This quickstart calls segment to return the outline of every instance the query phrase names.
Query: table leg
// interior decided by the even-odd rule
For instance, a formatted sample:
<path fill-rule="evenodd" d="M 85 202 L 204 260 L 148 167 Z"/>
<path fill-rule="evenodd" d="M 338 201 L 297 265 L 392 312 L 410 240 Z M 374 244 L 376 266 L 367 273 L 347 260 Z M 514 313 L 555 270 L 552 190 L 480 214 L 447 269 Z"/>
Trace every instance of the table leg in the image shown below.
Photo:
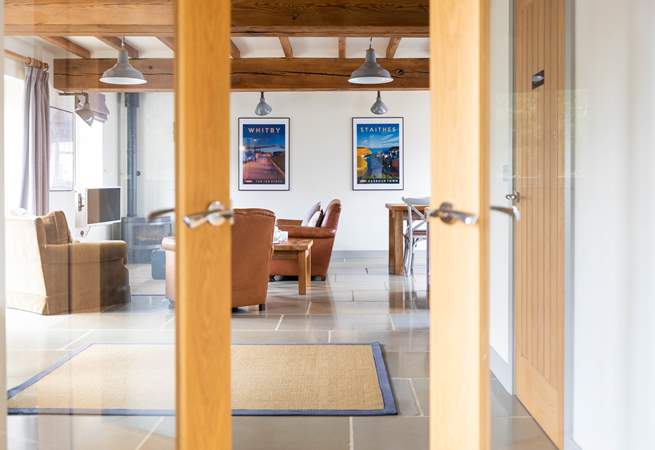
<path fill-rule="evenodd" d="M 307 285 L 307 251 L 297 251 L 298 263 L 298 279 L 299 295 L 306 295 Z"/>
<path fill-rule="evenodd" d="M 309 288 L 311 287 L 312 275 L 312 262 L 311 249 L 310 249 L 306 252 L 307 254 L 306 262 L 307 270 L 306 280 L 307 282 L 307 287 Z"/>
<path fill-rule="evenodd" d="M 403 234 L 403 226 L 404 212 L 396 211 L 389 209 L 389 273 L 391 274 L 402 275 L 404 271 L 403 266 L 404 247 Z"/>

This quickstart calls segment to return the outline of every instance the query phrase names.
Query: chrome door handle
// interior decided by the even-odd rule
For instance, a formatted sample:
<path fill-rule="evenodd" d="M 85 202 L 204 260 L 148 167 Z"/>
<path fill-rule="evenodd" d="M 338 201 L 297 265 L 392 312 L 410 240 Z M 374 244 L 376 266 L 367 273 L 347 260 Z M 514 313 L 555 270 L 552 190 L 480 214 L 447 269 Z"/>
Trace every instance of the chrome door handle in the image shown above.
<path fill-rule="evenodd" d="M 514 191 L 511 193 L 506 195 L 505 198 L 508 200 L 513 202 L 514 203 L 519 203 L 521 198 L 520 193 L 516 191 Z"/>
<path fill-rule="evenodd" d="M 454 210 L 452 204 L 447 202 L 443 202 L 438 209 L 429 211 L 429 217 L 438 217 L 445 223 L 451 225 L 458 221 L 468 225 L 475 225 L 478 221 L 478 216 L 471 213 Z"/>
<path fill-rule="evenodd" d="M 175 212 L 175 208 L 165 208 L 167 209 L 162 209 L 153 211 L 148 214 L 147 217 L 147 222 L 152 222 L 159 217 L 174 213 Z"/>
<path fill-rule="evenodd" d="M 498 206 L 490 206 L 491 210 L 503 213 L 512 216 L 515 221 L 520 221 L 521 217 L 520 211 L 517 206 L 506 207 Z"/>
<path fill-rule="evenodd" d="M 183 221 L 189 228 L 194 229 L 206 223 L 208 223 L 214 226 L 220 226 L 226 221 L 233 222 L 234 212 L 230 209 L 226 209 L 221 202 L 214 201 L 209 204 L 207 210 L 184 216 Z"/>

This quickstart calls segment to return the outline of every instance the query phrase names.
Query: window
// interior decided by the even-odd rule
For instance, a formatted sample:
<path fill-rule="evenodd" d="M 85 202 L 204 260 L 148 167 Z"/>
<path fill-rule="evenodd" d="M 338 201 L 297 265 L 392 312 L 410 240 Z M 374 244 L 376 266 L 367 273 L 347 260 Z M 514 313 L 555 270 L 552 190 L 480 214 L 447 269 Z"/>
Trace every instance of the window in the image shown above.
<path fill-rule="evenodd" d="M 50 153 L 49 157 L 50 163 L 50 191 L 68 191 L 73 190 L 75 179 L 75 132 L 74 127 L 75 119 L 73 113 L 54 107 L 50 107 Z"/>
<path fill-rule="evenodd" d="M 24 165 L 22 159 L 24 140 L 24 80 L 5 74 L 4 79 L 4 151 L 5 191 L 5 203 L 7 211 L 11 211 L 20 207 L 21 184 L 22 180 L 21 176 Z"/>

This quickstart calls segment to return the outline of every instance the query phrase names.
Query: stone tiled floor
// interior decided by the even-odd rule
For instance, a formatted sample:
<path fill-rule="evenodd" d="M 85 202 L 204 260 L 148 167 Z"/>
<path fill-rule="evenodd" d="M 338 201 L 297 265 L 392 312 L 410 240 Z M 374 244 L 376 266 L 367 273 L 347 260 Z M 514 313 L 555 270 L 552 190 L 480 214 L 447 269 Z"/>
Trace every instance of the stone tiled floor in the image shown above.
<path fill-rule="evenodd" d="M 234 417 L 234 449 L 253 450 L 401 450 L 428 449 L 428 315 L 426 307 L 426 277 L 420 265 L 413 279 L 386 275 L 386 263 L 383 259 L 335 260 L 327 282 L 313 282 L 309 295 L 300 298 L 294 281 L 271 282 L 267 310 L 243 309 L 233 315 L 233 342 L 238 343 L 299 343 L 364 342 L 377 341 L 382 342 L 400 412 L 397 417 Z M 15 386 L 49 365 L 68 351 L 91 342 L 174 342 L 173 312 L 161 296 L 135 296 L 132 304 L 102 313 L 52 317 L 45 317 L 11 310 L 7 310 L 8 356 L 8 386 Z M 174 419 L 169 417 L 125 417 L 11 416 L 8 421 L 9 449 L 152 449 L 174 449 Z M 494 378 L 490 376 L 492 400 L 493 450 L 550 450 L 555 449 L 520 403 L 506 392 Z"/>

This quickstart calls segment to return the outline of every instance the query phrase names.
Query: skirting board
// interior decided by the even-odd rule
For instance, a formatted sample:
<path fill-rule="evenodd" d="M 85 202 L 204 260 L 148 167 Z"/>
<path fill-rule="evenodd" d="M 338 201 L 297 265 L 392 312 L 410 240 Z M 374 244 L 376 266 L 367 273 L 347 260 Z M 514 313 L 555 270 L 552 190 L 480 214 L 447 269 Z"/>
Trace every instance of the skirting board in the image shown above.
<path fill-rule="evenodd" d="M 497 353 L 493 347 L 490 347 L 490 369 L 494 375 L 508 393 L 513 394 L 513 372 L 511 364 L 507 362 Z"/>
<path fill-rule="evenodd" d="M 388 250 L 335 250 L 332 254 L 331 261 L 339 261 L 357 259 L 380 258 L 388 258 Z M 422 259 L 426 257 L 426 250 L 418 250 L 414 253 L 416 257 Z"/>

